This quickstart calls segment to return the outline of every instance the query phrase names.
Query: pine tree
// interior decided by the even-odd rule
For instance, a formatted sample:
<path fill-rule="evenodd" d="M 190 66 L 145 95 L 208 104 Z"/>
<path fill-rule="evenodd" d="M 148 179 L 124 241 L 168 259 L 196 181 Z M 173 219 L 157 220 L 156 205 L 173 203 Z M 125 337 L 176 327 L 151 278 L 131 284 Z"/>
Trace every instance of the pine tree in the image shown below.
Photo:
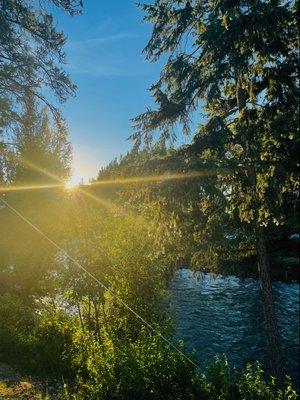
<path fill-rule="evenodd" d="M 82 7 L 82 0 L 52 0 L 40 2 L 36 2 L 29 0 L 0 0 L 0 127 L 6 127 L 19 121 L 18 104 L 27 91 L 46 104 L 55 114 L 59 114 L 58 109 L 45 93 L 44 88 L 50 89 L 58 101 L 64 101 L 69 96 L 74 94 L 75 87 L 62 67 L 65 62 L 65 54 L 63 49 L 66 39 L 65 34 L 57 29 L 52 13 L 54 6 L 71 15 L 80 14 Z"/>
<path fill-rule="evenodd" d="M 198 122 L 202 122 L 188 151 L 218 169 L 218 185 L 226 196 L 229 211 L 237 214 L 242 222 L 249 222 L 255 235 L 259 271 L 267 333 L 271 352 L 270 360 L 272 373 L 280 380 L 282 376 L 281 344 L 277 328 L 270 275 L 266 235 L 266 228 L 284 224 L 283 204 L 299 191 L 298 166 L 299 143 L 298 126 L 299 108 L 297 78 L 297 30 L 296 5 L 294 1 L 288 2 L 280 0 L 214 0 L 201 2 L 197 0 L 157 0 L 152 4 L 142 4 L 146 21 L 153 24 L 152 36 L 144 51 L 149 61 L 155 61 L 162 56 L 169 55 L 162 72 L 159 81 L 150 88 L 157 105 L 155 110 L 150 109 L 134 119 L 135 133 L 131 136 L 138 144 L 143 140 L 152 141 L 152 132 L 159 129 L 165 138 L 169 138 L 176 123 L 181 122 L 185 132 L 189 132 L 189 120 L 201 107 L 205 114 Z"/>
<path fill-rule="evenodd" d="M 15 139 L 14 141 L 16 150 L 14 178 L 15 183 L 20 184 L 56 184 L 68 178 L 70 174 L 70 167 L 72 155 L 70 142 L 68 140 L 68 133 L 64 122 L 62 118 L 55 120 L 52 125 L 47 107 L 43 107 L 40 111 L 33 95 L 29 94 L 23 98 L 23 113 L 20 118 L 21 123 L 15 133 Z"/>

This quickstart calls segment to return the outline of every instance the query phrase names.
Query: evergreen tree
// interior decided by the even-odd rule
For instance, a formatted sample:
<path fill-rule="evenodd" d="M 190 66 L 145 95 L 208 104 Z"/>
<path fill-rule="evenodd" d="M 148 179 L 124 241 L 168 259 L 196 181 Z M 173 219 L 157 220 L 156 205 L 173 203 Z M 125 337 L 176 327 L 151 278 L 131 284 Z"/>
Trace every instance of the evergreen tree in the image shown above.
<path fill-rule="evenodd" d="M 65 61 L 65 56 L 63 48 L 66 39 L 64 33 L 57 30 L 53 17 L 48 8 L 54 5 L 72 15 L 80 13 L 82 5 L 82 0 L 51 0 L 40 2 L 35 2 L 31 0 L 0 0 L 0 128 L 19 121 L 18 104 L 25 93 L 29 92 L 49 106 L 54 113 L 59 112 L 41 89 L 45 87 L 51 90 L 59 101 L 63 101 L 70 95 L 74 93 L 75 87 L 61 66 Z"/>
<path fill-rule="evenodd" d="M 270 358 L 272 373 L 280 379 L 282 375 L 281 346 L 277 328 L 269 269 L 269 264 L 265 229 L 285 223 L 282 204 L 293 199 L 299 189 L 298 166 L 299 135 L 297 136 L 299 109 L 297 79 L 297 30 L 296 5 L 294 1 L 288 2 L 277 0 L 192 1 L 186 0 L 157 0 L 152 4 L 142 4 L 146 21 L 153 24 L 152 36 L 145 49 L 146 57 L 153 62 L 168 53 L 168 58 L 158 82 L 150 88 L 157 105 L 157 110 L 150 109 L 134 119 L 136 132 L 131 137 L 139 144 L 142 140 L 151 141 L 153 131 L 160 129 L 163 137 L 170 138 L 174 124 L 181 121 L 185 132 L 189 132 L 189 121 L 193 112 L 203 105 L 205 117 L 188 152 L 198 156 L 204 162 L 218 168 L 218 185 L 226 197 L 229 211 L 237 214 L 241 221 L 249 223 L 256 238 L 256 246 L 266 325 L 271 352 Z"/>
<path fill-rule="evenodd" d="M 63 120 L 51 120 L 47 108 L 40 109 L 34 97 L 31 93 L 23 98 L 22 111 L 20 115 L 20 123 L 12 138 L 13 147 L 5 150 L 6 162 L 3 169 L 6 173 L 5 180 L 7 192 L 0 194 L 11 206 L 16 208 L 19 213 L 48 234 L 53 240 L 60 241 L 63 234 L 63 227 L 62 223 L 66 201 L 65 191 L 61 188 L 63 181 L 69 178 L 72 152 L 67 130 Z M 51 292 L 51 282 L 48 277 L 49 272 L 56 268 L 54 260 L 57 249 L 42 236 L 26 224 L 6 206 L 1 211 L 0 259 L 1 291 L 20 296 L 29 304 L 34 305 L 34 295 L 44 293 Z M 9 188 L 18 189 L 10 191 Z"/>
<path fill-rule="evenodd" d="M 23 113 L 20 118 L 20 124 L 15 133 L 15 139 L 14 141 L 16 149 L 14 180 L 18 184 L 22 183 L 33 184 L 59 183 L 60 180 L 65 180 L 70 176 L 71 152 L 71 145 L 68 139 L 68 133 L 64 121 L 61 119 L 55 120 L 52 126 L 49 116 L 48 109 L 45 107 L 39 110 L 35 98 L 30 94 L 23 98 Z"/>

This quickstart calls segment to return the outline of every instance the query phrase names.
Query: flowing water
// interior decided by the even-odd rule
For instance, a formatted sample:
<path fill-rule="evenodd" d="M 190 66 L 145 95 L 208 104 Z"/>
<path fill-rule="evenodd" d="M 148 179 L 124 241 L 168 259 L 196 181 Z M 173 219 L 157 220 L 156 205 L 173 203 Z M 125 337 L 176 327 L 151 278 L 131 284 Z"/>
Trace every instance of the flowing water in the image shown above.
<path fill-rule="evenodd" d="M 267 347 L 259 284 L 257 280 L 248 278 L 242 279 L 232 276 L 216 276 L 209 273 L 195 272 L 185 269 L 177 271 L 171 286 L 171 310 L 177 329 L 178 337 L 184 339 L 188 349 L 195 349 L 200 365 L 212 360 L 216 354 L 226 354 L 232 364 L 239 368 L 250 362 L 257 360 L 267 369 Z M 297 380 L 299 368 L 299 284 L 291 283 L 275 282 L 274 289 L 278 324 L 283 343 L 285 372 L 292 376 L 294 382 L 298 386 Z"/>

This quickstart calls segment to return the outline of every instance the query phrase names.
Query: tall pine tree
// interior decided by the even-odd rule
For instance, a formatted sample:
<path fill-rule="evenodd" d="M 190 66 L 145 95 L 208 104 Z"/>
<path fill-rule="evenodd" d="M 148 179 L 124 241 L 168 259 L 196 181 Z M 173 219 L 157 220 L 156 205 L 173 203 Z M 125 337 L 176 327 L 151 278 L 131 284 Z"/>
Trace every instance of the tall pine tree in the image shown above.
<path fill-rule="evenodd" d="M 139 144 L 142 140 L 151 141 L 153 131 L 160 130 L 163 137 L 169 138 L 176 123 L 181 122 L 185 132 L 189 132 L 189 123 L 191 116 L 199 116 L 200 126 L 189 151 L 207 163 L 218 168 L 218 185 L 226 197 L 229 211 L 239 214 L 240 221 L 250 223 L 256 238 L 257 256 L 267 334 L 270 347 L 270 361 L 272 373 L 281 381 L 282 375 L 281 345 L 277 327 L 269 268 L 269 262 L 265 229 L 285 223 L 282 204 L 293 199 L 299 190 L 298 163 L 299 138 L 298 131 L 299 106 L 297 80 L 297 29 L 296 6 L 295 1 L 267 0 L 156 0 L 151 4 L 140 4 L 145 13 L 145 20 L 153 25 L 152 36 L 144 51 L 149 61 L 155 61 L 162 56 L 168 56 L 158 82 L 150 88 L 158 108 L 148 110 L 134 119 L 135 132 L 131 137 Z M 204 119 L 197 113 L 202 107 Z"/>
<path fill-rule="evenodd" d="M 56 184 L 63 180 L 67 180 L 70 174 L 71 161 L 72 155 L 71 145 L 68 139 L 68 133 L 63 119 L 56 119 L 52 125 L 47 107 L 45 107 L 39 110 L 38 105 L 33 95 L 29 93 L 23 99 L 23 112 L 20 118 L 20 123 L 15 133 L 14 140 L 16 151 L 14 166 L 14 177 L 13 179 L 16 184 Z"/>

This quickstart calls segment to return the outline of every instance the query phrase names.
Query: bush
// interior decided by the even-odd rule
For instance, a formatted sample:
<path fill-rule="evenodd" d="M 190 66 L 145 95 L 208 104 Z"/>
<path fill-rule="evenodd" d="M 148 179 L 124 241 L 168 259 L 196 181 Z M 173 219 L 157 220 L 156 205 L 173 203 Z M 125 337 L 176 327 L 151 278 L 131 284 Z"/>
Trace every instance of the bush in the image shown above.
<path fill-rule="evenodd" d="M 105 333 L 102 334 L 100 343 L 91 337 L 77 337 L 74 355 L 74 362 L 79 372 L 77 380 L 79 388 L 80 398 L 105 400 L 146 399 L 188 399 L 191 391 L 190 385 L 195 374 L 194 367 L 187 362 L 179 353 L 170 350 L 163 343 L 160 338 L 152 337 L 142 334 L 138 341 L 127 343 L 118 339 L 114 340 Z"/>
<path fill-rule="evenodd" d="M 3 295 L 0 299 L 0 360 L 20 367 L 27 372 L 32 372 L 38 375 L 43 375 L 50 374 L 56 376 L 63 376 L 68 377 L 72 376 L 71 363 L 69 358 L 70 350 L 72 346 L 72 337 L 75 326 L 75 320 L 62 313 L 56 312 L 39 314 L 33 309 L 25 305 L 18 297 L 9 295 Z"/>
<path fill-rule="evenodd" d="M 36 322 L 33 314 L 30 308 L 24 305 L 22 301 L 18 297 L 5 294 L 0 297 L 0 356 L 2 361 L 15 363 L 23 360 L 24 353 L 28 353 L 29 345 L 29 334 L 34 328 Z"/>
<path fill-rule="evenodd" d="M 40 319 L 31 336 L 31 353 L 30 366 L 33 371 L 38 371 L 39 375 L 49 374 L 56 376 L 68 378 L 74 377 L 71 365 L 70 354 L 70 350 L 73 346 L 72 341 L 72 337 L 75 327 L 74 321 L 69 317 L 62 313 L 56 313 L 54 314 L 44 314 Z"/>
<path fill-rule="evenodd" d="M 219 358 L 202 373 L 178 352 L 171 348 L 159 337 L 152 337 L 143 333 L 138 341 L 129 343 L 118 340 L 114 340 L 105 333 L 102 333 L 101 340 L 97 341 L 90 336 L 77 335 L 74 342 L 74 354 L 73 359 L 74 367 L 78 372 L 77 381 L 78 391 L 75 398 L 90 400 L 174 400 L 217 400 L 296 400 L 296 393 L 292 390 L 289 379 L 283 389 L 278 390 L 273 380 L 268 381 L 264 379 L 263 372 L 258 364 L 254 366 L 248 366 L 242 374 L 229 367 L 226 358 Z M 180 350 L 184 351 L 184 347 L 180 344 Z"/>

